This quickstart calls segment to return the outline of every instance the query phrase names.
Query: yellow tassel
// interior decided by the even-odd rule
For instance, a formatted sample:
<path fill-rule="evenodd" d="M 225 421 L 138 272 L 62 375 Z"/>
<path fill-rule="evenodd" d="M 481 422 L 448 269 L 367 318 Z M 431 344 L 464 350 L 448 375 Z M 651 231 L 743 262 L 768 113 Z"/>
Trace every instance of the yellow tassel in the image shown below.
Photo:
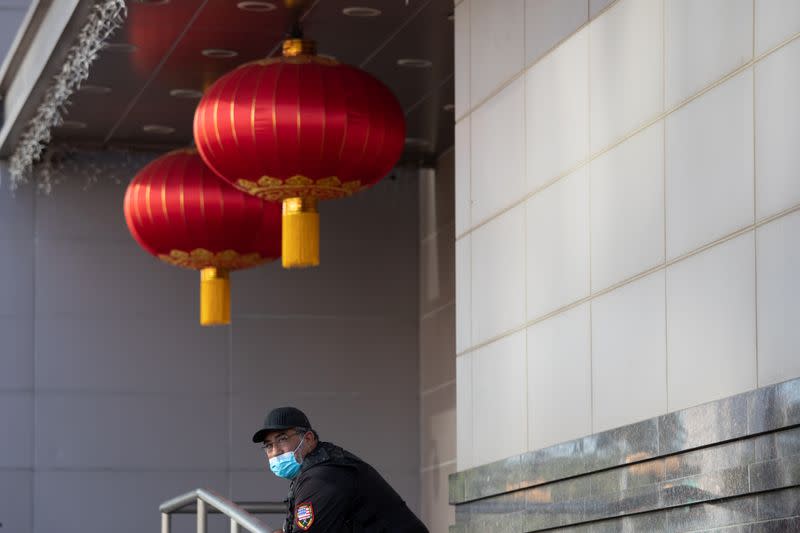
<path fill-rule="evenodd" d="M 318 266 L 320 261 L 319 252 L 319 215 L 317 211 L 317 200 L 312 198 L 291 198 L 283 200 L 282 232 L 282 263 L 284 268 L 300 268 Z"/>
<path fill-rule="evenodd" d="M 202 326 L 225 325 L 230 324 L 230 287 L 229 274 L 227 270 L 213 267 L 209 267 L 201 269 L 200 316 L 200 322 Z"/>

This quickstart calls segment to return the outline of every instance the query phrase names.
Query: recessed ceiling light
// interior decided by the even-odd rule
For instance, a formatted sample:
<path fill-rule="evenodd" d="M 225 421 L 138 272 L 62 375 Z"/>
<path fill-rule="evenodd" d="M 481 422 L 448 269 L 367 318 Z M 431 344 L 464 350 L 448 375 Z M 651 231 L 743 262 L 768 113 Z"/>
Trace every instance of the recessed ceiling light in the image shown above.
<path fill-rule="evenodd" d="M 232 50 L 222 49 L 205 49 L 201 52 L 203 56 L 211 58 L 232 58 L 237 56 L 238 52 Z"/>
<path fill-rule="evenodd" d="M 447 104 L 443 106 L 443 110 L 447 112 L 451 112 L 455 110 L 455 108 L 454 104 Z"/>
<path fill-rule="evenodd" d="M 197 90 L 189 89 L 174 89 L 169 92 L 170 96 L 177 98 L 188 99 L 199 99 L 203 97 L 203 92 Z"/>
<path fill-rule="evenodd" d="M 127 53 L 132 53 L 137 50 L 137 46 L 129 43 L 105 43 L 103 46 L 104 49 L 114 52 Z"/>
<path fill-rule="evenodd" d="M 87 84 L 83 84 L 78 90 L 79 92 L 87 94 L 96 95 L 103 95 L 111 93 L 112 91 L 111 87 L 97 85 Z"/>
<path fill-rule="evenodd" d="M 253 12 L 269 12 L 275 10 L 276 8 L 275 4 L 270 2 L 262 1 L 249 0 L 247 1 L 242 1 L 237 3 L 237 8 L 241 10 Z"/>
<path fill-rule="evenodd" d="M 358 6 L 354 6 L 350 7 L 347 7 L 342 10 L 342 13 L 347 16 L 356 17 L 366 18 L 378 16 L 382 14 L 381 10 L 375 8 Z"/>
<path fill-rule="evenodd" d="M 175 128 L 169 126 L 153 124 L 145 125 L 141 128 L 145 133 L 149 133 L 161 135 L 167 135 L 175 132 Z"/>
<path fill-rule="evenodd" d="M 432 61 L 428 60 L 416 58 L 402 58 L 397 60 L 397 65 L 402 67 L 413 68 L 430 68 L 432 65 Z"/>
<path fill-rule="evenodd" d="M 66 129 L 84 129 L 88 126 L 85 122 L 73 120 L 65 120 L 58 126 Z"/>

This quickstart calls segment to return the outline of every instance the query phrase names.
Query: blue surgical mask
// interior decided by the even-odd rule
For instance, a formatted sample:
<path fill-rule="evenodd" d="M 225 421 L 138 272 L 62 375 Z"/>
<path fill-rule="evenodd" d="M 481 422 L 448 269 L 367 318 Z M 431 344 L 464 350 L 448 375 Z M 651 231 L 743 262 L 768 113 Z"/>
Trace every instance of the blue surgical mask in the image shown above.
<path fill-rule="evenodd" d="M 289 479 L 293 479 L 298 473 L 301 467 L 301 463 L 297 461 L 295 454 L 303 445 L 304 439 L 302 439 L 295 450 L 291 451 L 269 459 L 270 469 L 278 477 Z"/>

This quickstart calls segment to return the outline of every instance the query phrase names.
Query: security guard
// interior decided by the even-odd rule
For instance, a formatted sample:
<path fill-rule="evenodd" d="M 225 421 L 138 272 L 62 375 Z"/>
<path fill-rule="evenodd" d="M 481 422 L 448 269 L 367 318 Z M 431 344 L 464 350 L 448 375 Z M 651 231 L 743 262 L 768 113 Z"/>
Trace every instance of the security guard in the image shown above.
<path fill-rule="evenodd" d="M 292 407 L 282 407 L 272 410 L 266 417 L 263 428 L 254 434 L 252 442 L 261 443 L 269 459 L 270 468 L 275 475 L 291 480 L 288 501 L 289 510 L 282 532 L 297 533 L 303 531 L 334 533 L 428 533 L 427 528 L 408 508 L 403 500 L 375 469 L 354 455 L 333 444 L 319 441 L 304 412 Z"/>

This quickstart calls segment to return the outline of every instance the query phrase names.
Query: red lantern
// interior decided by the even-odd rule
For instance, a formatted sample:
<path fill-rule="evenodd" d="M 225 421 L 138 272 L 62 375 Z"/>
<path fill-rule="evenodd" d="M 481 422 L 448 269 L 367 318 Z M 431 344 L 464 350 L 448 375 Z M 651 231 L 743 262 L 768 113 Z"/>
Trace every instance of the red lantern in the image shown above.
<path fill-rule="evenodd" d="M 168 153 L 145 166 L 129 184 L 124 201 L 125 218 L 132 236 L 145 250 L 167 263 L 201 271 L 201 325 L 229 324 L 230 320 L 229 272 L 254 266 L 277 259 L 280 253 L 280 210 L 278 206 L 240 192 L 222 181 L 210 171 L 194 150 L 179 150 Z"/>
<path fill-rule="evenodd" d="M 270 201 L 283 201 L 283 263 L 285 267 L 316 266 L 319 262 L 319 216 L 316 209 L 317 201 L 348 196 L 374 184 L 389 172 L 402 154 L 405 136 L 405 121 L 401 107 L 389 89 L 375 78 L 356 68 L 314 55 L 314 42 L 298 39 L 284 41 L 282 57 L 248 63 L 223 76 L 209 88 L 197 108 L 194 121 L 194 138 L 201 157 L 217 174 L 243 191 Z"/>

